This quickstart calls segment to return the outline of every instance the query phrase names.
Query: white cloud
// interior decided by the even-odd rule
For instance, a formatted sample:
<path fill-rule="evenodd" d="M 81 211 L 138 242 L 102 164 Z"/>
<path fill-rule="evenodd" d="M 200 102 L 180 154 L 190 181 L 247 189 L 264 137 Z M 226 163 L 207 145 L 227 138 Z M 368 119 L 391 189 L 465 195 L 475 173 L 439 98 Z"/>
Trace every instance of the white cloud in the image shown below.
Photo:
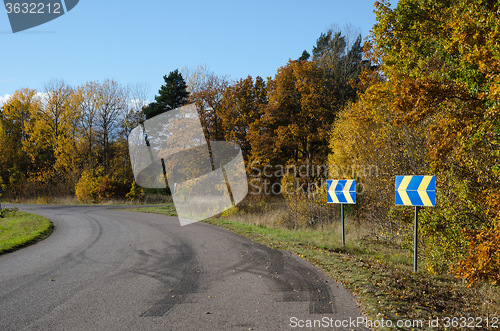
<path fill-rule="evenodd" d="M 138 110 L 142 109 L 143 106 L 147 106 L 147 105 L 152 102 L 148 100 L 136 99 L 129 99 L 128 102 L 128 107 L 133 109 Z"/>
<path fill-rule="evenodd" d="M 35 98 L 38 98 L 38 100 L 43 101 L 43 100 L 47 100 L 49 97 L 49 93 L 45 92 L 37 92 Z"/>
<path fill-rule="evenodd" d="M 4 96 L 0 96 L 0 108 L 3 104 L 3 103 L 7 101 L 12 95 L 10 94 L 5 94 Z"/>
<path fill-rule="evenodd" d="M 0 107 L 14 95 L 10 94 L 5 94 L 4 96 L 0 96 Z M 48 93 L 41 92 L 37 92 L 35 98 L 37 98 L 40 100 L 44 100 L 48 95 Z"/>
<path fill-rule="evenodd" d="M 140 109 L 144 106 L 145 106 L 152 102 L 149 100 L 133 99 L 129 99 L 128 102 L 128 107 L 136 109 Z M 45 101 L 49 97 L 49 93 L 43 92 L 37 92 L 36 94 L 36 98 L 41 101 Z M 4 96 L 0 96 L 0 107 L 10 98 L 12 97 L 12 94 L 5 94 Z"/>

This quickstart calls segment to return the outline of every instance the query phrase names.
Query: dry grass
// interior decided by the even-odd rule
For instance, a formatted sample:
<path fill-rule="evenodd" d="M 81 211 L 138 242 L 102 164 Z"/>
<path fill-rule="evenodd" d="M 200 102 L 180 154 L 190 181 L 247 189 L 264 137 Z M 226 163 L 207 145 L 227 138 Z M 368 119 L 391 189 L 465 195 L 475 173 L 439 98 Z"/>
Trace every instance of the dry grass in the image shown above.
<path fill-rule="evenodd" d="M 228 219 L 243 223 L 248 224 L 259 226 L 263 226 L 271 228 L 280 228 L 280 222 L 286 214 L 286 208 L 283 206 L 279 206 L 274 209 L 267 212 L 262 212 L 246 213 L 244 212 L 240 213 L 234 212 L 236 213 L 231 214 L 231 210 L 227 212 L 225 217 Z"/>
<path fill-rule="evenodd" d="M 290 229 L 289 212 L 289 208 L 283 199 L 275 198 L 274 199 L 260 200 L 259 201 L 245 200 L 236 207 L 223 212 L 220 216 L 225 219 L 242 223 L 262 227 L 278 229 Z M 303 224 L 296 230 L 319 233 L 327 233 L 331 236 L 328 240 L 339 240 L 341 243 L 342 233 L 342 225 L 340 212 L 336 206 L 328 206 L 332 207 L 330 211 L 329 216 L 312 224 Z M 358 246 L 361 239 L 368 237 L 373 233 L 373 228 L 361 223 L 357 220 L 347 214 L 344 221 L 346 245 Z"/>
<path fill-rule="evenodd" d="M 172 203 L 172 198 L 173 197 L 159 194 L 151 194 L 146 196 L 140 200 L 135 200 L 131 201 L 126 199 L 120 198 L 111 198 L 99 204 L 106 205 L 138 205 L 167 204 Z M 4 200 L 5 203 L 34 204 L 42 204 L 65 205 L 88 205 L 78 201 L 78 199 L 74 196 L 64 196 L 62 197 L 40 197 L 36 198 L 14 199 L 16 200 L 8 199 Z"/>
<path fill-rule="evenodd" d="M 500 328 L 500 290 L 498 287 L 494 287 L 489 284 L 480 284 L 482 285 L 474 286 L 471 290 L 471 294 L 476 297 L 480 299 L 481 305 L 479 309 L 484 315 L 497 316 L 499 319 L 498 327 Z"/>

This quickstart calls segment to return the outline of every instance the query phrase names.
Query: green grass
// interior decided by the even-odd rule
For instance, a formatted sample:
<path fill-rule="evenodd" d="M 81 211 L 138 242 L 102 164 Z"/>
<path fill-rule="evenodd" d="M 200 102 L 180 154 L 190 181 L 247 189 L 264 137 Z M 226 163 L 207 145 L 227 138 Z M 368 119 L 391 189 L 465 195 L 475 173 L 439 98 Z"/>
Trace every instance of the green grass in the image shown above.
<path fill-rule="evenodd" d="M 10 252 L 35 243 L 48 237 L 51 233 L 53 229 L 52 223 L 47 219 L 43 217 L 14 210 L 3 210 L 2 215 L 5 217 L 0 217 L 0 254 Z"/>
<path fill-rule="evenodd" d="M 174 205 L 172 204 L 166 204 L 155 207 L 145 207 L 135 208 L 125 209 L 123 210 L 131 211 L 147 213 L 164 214 L 170 216 L 177 216 Z"/>
<path fill-rule="evenodd" d="M 450 276 L 438 276 L 429 274 L 423 267 L 422 261 L 419 262 L 419 272 L 413 273 L 413 254 L 397 246 L 371 239 L 367 232 L 362 236 L 356 235 L 364 231 L 351 226 L 346 228 L 346 246 L 342 247 L 338 227 L 327 227 L 322 231 L 318 229 L 307 229 L 291 230 L 283 228 L 267 226 L 260 221 L 255 224 L 239 222 L 225 218 L 211 218 L 202 222 L 225 228 L 249 239 L 275 249 L 289 250 L 308 260 L 325 271 L 333 278 L 358 296 L 363 311 L 371 320 L 389 319 L 395 323 L 399 320 L 424 320 L 424 330 L 435 330 L 444 328 L 426 328 L 429 319 L 438 317 L 442 322 L 444 317 L 474 317 L 499 316 L 500 298 L 498 288 L 483 283 L 468 289 L 461 280 Z M 151 212 L 175 216 L 175 209 L 172 204 L 163 207 L 141 208 L 135 211 Z M 404 327 L 399 330 L 413 330 Z M 378 330 L 389 330 L 387 327 Z M 266 213 L 258 217 L 266 217 Z"/>

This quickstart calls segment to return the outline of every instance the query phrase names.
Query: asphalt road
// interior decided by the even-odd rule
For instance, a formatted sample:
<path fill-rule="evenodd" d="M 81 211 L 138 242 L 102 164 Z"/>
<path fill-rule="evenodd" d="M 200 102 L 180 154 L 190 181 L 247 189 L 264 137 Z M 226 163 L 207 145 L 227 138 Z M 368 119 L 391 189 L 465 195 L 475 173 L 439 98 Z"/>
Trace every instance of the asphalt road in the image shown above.
<path fill-rule="evenodd" d="M 334 328 L 323 326 L 355 320 L 361 315 L 352 295 L 321 271 L 306 261 L 289 252 L 269 249 L 223 229 L 203 223 L 195 223 L 181 228 L 176 217 L 123 211 L 104 206 L 64 206 L 20 205 L 19 209 L 47 217 L 55 224 L 53 235 L 43 241 L 12 253 L 0 255 L 0 330 L 250 330 L 354 330 L 365 330 L 360 327 Z M 305 327 L 315 320 L 323 322 L 321 327 Z"/>

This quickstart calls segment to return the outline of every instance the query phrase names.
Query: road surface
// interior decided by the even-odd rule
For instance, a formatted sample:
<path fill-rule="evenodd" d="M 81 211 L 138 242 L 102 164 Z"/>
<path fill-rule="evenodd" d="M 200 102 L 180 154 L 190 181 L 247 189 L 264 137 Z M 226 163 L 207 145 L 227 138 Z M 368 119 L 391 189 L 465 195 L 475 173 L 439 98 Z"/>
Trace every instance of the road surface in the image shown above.
<path fill-rule="evenodd" d="M 124 211 L 108 206 L 68 206 L 18 205 L 19 209 L 46 217 L 54 223 L 55 229 L 51 236 L 39 243 L 8 254 L 0 255 L 0 330 L 257 330 L 367 330 L 352 324 L 361 314 L 351 294 L 308 262 L 287 251 L 273 250 L 223 229 L 203 223 L 196 223 L 182 227 L 175 217 Z M 341 323 L 350 321 L 351 325 L 345 328 L 329 327 Z M 307 328 L 316 321 L 316 327 Z"/>

